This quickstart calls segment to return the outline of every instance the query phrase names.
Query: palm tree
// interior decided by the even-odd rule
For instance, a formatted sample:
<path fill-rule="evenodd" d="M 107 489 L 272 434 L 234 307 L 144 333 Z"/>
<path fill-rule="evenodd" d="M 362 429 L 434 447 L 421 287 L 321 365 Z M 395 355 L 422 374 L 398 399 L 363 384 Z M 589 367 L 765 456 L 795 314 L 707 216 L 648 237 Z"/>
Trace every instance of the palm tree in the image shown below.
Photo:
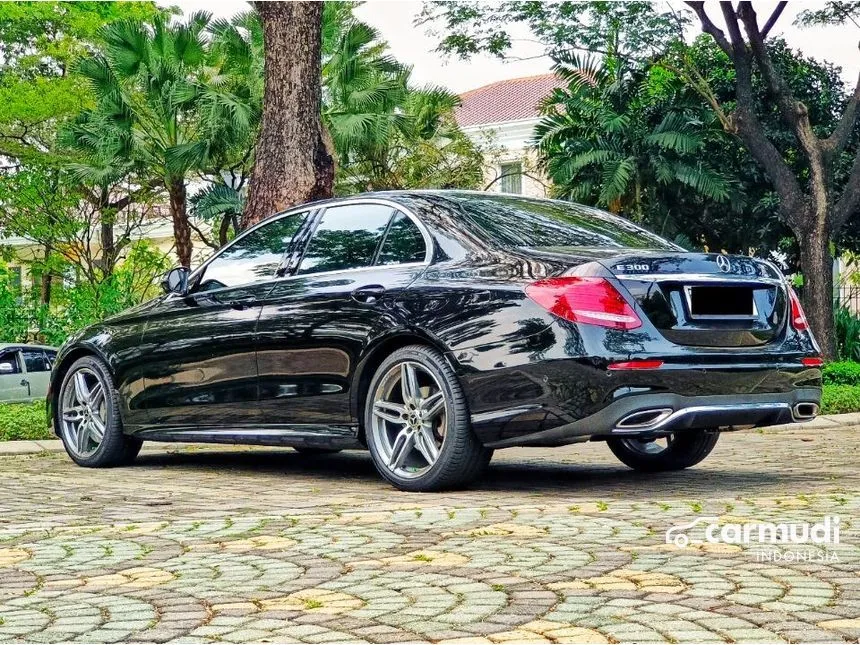
<path fill-rule="evenodd" d="M 161 184 L 168 194 L 176 248 L 180 263 L 189 267 L 192 253 L 191 232 L 187 210 L 187 183 L 192 172 L 206 167 L 210 160 L 224 154 L 239 141 L 247 139 L 253 131 L 257 108 L 246 95 L 238 94 L 227 70 L 234 61 L 222 52 L 214 56 L 206 31 L 211 19 L 207 13 L 195 13 L 185 23 L 173 24 L 158 16 L 150 24 L 122 20 L 103 29 L 104 51 L 80 62 L 76 71 L 90 81 L 96 100 L 96 107 L 83 113 L 72 131 L 72 137 L 86 153 L 86 137 L 92 138 L 94 123 L 101 124 L 105 137 L 113 142 L 108 161 L 134 165 L 143 180 Z"/>
<path fill-rule="evenodd" d="M 330 38 L 330 47 L 324 54 L 323 77 L 323 120 L 332 138 L 338 164 L 335 187 L 340 192 L 399 188 L 441 186 L 475 187 L 482 179 L 482 158 L 479 150 L 459 129 L 453 119 L 453 111 L 460 101 L 457 96 L 439 87 L 417 88 L 411 86 L 411 68 L 400 64 L 386 53 L 387 46 L 376 30 L 348 15 L 342 22 L 341 30 Z"/>
<path fill-rule="evenodd" d="M 553 181 L 559 196 L 608 208 L 641 222 L 658 209 L 660 191 L 682 188 L 718 202 L 727 199 L 730 191 L 726 179 L 699 156 L 711 126 L 708 114 L 680 88 L 646 68 L 629 70 L 613 58 L 582 58 L 567 53 L 557 60 L 555 71 L 568 85 L 557 89 L 542 105 L 544 116 L 535 130 L 535 139 L 542 164 Z"/>

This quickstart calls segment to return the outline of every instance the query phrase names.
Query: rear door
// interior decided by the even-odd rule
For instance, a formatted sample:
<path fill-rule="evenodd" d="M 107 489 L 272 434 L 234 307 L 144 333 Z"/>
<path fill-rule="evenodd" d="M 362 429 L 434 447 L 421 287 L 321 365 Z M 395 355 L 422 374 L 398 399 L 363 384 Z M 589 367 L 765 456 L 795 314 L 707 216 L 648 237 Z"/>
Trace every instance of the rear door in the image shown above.
<path fill-rule="evenodd" d="M 273 218 L 238 238 L 197 271 L 191 280 L 191 292 L 187 297 L 170 296 L 150 314 L 142 342 L 149 357 L 144 367 L 145 391 L 141 398 L 147 410 L 147 420 L 150 425 L 194 428 L 203 426 L 229 428 L 255 424 L 259 421 L 257 360 L 255 334 L 263 300 L 272 288 L 272 281 L 282 269 L 292 242 L 308 219 L 309 211 Z"/>
<path fill-rule="evenodd" d="M 386 329 L 404 325 L 395 305 L 399 292 L 414 281 L 427 266 L 429 237 L 412 217 L 392 206 L 381 203 L 353 203 L 329 207 L 321 215 L 303 256 L 296 258 L 295 274 L 277 282 L 263 309 L 258 328 L 261 412 L 267 423 L 291 425 L 312 431 L 314 426 L 339 427 L 344 434 L 351 434 L 350 385 L 356 362 L 371 340 Z"/>

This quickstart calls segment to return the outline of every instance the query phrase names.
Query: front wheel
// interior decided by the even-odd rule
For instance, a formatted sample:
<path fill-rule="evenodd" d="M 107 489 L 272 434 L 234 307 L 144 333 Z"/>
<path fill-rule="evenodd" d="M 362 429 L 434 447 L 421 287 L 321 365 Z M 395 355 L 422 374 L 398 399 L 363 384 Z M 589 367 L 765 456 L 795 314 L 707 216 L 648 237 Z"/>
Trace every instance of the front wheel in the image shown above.
<path fill-rule="evenodd" d="M 712 451 L 719 437 L 719 432 L 715 430 L 688 430 L 662 437 L 646 440 L 630 437 L 613 437 L 607 440 L 608 446 L 618 459 L 628 466 L 636 470 L 651 472 L 679 470 L 698 464 Z"/>
<path fill-rule="evenodd" d="M 431 491 L 464 486 L 478 477 L 488 464 L 492 451 L 482 446 L 472 431 L 466 401 L 454 372 L 439 352 L 426 346 L 414 345 L 397 350 L 379 366 L 370 384 L 366 400 L 364 420 L 367 442 L 373 461 L 380 474 L 399 489 L 409 491 Z"/>
<path fill-rule="evenodd" d="M 73 363 L 63 379 L 59 392 L 55 422 L 67 453 L 79 465 L 89 467 L 109 467 L 130 463 L 137 455 L 142 445 L 142 441 L 124 434 L 119 410 L 120 400 L 109 371 L 102 361 L 92 356 L 86 356 Z"/>

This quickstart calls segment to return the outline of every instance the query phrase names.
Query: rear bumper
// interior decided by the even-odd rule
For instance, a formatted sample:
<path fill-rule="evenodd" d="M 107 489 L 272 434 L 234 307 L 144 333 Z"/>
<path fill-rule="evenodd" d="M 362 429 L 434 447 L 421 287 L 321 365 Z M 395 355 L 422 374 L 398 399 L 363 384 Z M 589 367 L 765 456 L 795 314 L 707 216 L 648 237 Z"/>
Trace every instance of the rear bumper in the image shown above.
<path fill-rule="evenodd" d="M 487 446 L 497 448 L 515 446 L 555 446 L 616 436 L 653 437 L 686 430 L 707 429 L 735 430 L 746 427 L 758 427 L 807 421 L 817 414 L 821 393 L 820 388 L 803 388 L 788 392 L 768 394 L 689 396 L 667 393 L 630 396 L 616 401 L 590 416 L 545 430 L 487 442 Z M 537 408 L 521 409 L 507 417 L 511 420 L 538 412 Z M 478 423 L 489 420 L 475 416 Z M 499 418 L 509 410 L 496 413 Z"/>

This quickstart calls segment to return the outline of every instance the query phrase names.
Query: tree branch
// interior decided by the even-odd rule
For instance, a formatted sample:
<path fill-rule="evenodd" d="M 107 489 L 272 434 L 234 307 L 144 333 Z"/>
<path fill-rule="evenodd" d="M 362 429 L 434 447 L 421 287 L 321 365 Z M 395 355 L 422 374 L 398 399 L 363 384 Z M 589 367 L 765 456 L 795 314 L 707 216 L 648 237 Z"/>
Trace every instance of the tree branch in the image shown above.
<path fill-rule="evenodd" d="M 779 2 L 761 30 L 761 35 L 762 39 L 766 39 L 769 33 L 776 23 L 787 5 L 787 0 Z"/>
<path fill-rule="evenodd" d="M 712 36 L 723 51 L 731 57 L 733 56 L 733 50 L 723 31 L 718 28 L 711 20 L 707 14 L 704 1 L 687 1 L 686 4 L 697 14 L 702 26 L 702 30 Z"/>
<path fill-rule="evenodd" d="M 860 204 L 860 150 L 855 157 L 849 176 L 839 200 L 835 205 L 833 210 L 831 231 L 836 232 L 857 209 Z"/>
<path fill-rule="evenodd" d="M 821 143 L 828 161 L 834 161 L 842 152 L 846 146 L 854 129 L 858 113 L 858 104 L 860 104 L 860 75 L 858 75 L 858 80 L 853 93 L 838 124 L 829 137 Z"/>

